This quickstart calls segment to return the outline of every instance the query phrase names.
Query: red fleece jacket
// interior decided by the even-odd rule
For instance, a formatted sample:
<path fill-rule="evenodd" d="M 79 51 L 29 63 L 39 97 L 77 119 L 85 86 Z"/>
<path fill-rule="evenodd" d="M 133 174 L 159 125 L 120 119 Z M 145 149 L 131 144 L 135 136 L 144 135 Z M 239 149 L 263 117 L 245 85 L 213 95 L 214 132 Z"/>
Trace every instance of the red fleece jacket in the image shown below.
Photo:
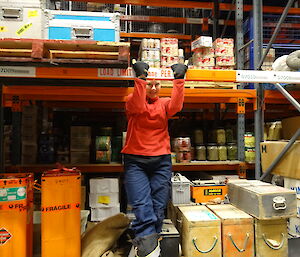
<path fill-rule="evenodd" d="M 157 98 L 154 102 L 150 103 L 146 100 L 146 81 L 139 79 L 135 79 L 134 92 L 127 97 L 126 106 L 126 113 L 128 121 L 127 133 L 125 145 L 121 153 L 148 156 L 157 156 L 171 153 L 170 148 L 170 138 L 168 132 L 168 118 L 174 115 L 182 109 L 184 98 L 184 79 L 178 79 L 173 81 L 173 86 L 171 98 Z"/>

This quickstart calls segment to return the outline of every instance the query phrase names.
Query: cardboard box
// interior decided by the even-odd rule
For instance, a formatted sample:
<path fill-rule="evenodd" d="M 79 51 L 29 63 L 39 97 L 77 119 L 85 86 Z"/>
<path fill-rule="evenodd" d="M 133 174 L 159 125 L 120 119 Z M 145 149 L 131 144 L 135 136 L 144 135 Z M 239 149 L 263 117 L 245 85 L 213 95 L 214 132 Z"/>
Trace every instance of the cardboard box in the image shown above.
<path fill-rule="evenodd" d="M 286 177 L 297 179 L 300 179 L 300 164 L 299 160 L 300 152 L 300 141 L 296 141 L 294 144 L 282 159 L 278 165 L 273 169 L 272 173 Z M 268 141 L 260 143 L 261 153 L 261 159 L 262 169 L 264 173 L 280 153 L 287 144 L 287 141 Z"/>
<path fill-rule="evenodd" d="M 97 208 L 92 208 L 91 211 L 91 221 L 101 221 L 107 218 L 117 214 L 120 213 L 120 204 L 117 204 L 117 205 L 105 207 Z"/>
<path fill-rule="evenodd" d="M 94 179 L 90 179 L 90 192 L 93 193 L 104 193 L 119 192 L 119 182 L 118 178 L 92 178 Z"/>
<path fill-rule="evenodd" d="M 119 193 L 93 193 L 89 194 L 89 206 L 92 208 L 100 208 L 104 207 L 113 206 L 117 204 L 119 204 Z"/>
<path fill-rule="evenodd" d="M 284 187 L 295 191 L 297 196 L 297 200 L 298 198 L 300 201 L 300 180 L 296 179 L 286 178 L 285 176 L 284 181 Z"/>
<path fill-rule="evenodd" d="M 296 116 L 296 117 L 287 118 L 282 120 L 282 127 L 283 139 L 284 139 L 288 140 L 292 138 L 292 137 L 300 127 L 300 116 Z M 300 137 L 297 139 L 300 140 Z"/>
<path fill-rule="evenodd" d="M 201 36 L 196 39 L 197 40 L 192 41 L 191 46 L 192 51 L 196 50 L 198 48 L 208 47 L 212 47 L 212 37 L 206 36 Z"/>

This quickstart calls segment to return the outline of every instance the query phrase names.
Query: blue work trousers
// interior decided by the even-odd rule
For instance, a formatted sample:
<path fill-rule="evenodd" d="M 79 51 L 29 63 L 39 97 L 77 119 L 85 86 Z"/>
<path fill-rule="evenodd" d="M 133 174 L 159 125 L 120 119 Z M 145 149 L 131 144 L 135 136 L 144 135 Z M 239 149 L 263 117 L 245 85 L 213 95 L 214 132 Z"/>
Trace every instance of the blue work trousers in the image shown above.
<path fill-rule="evenodd" d="M 171 182 L 172 164 L 170 155 L 152 156 L 145 156 L 124 154 L 125 182 L 125 186 L 128 202 L 132 207 L 136 218 L 132 223 L 132 228 L 136 237 L 143 237 L 155 233 L 159 233 L 161 232 L 164 215 L 165 210 L 170 197 Z"/>

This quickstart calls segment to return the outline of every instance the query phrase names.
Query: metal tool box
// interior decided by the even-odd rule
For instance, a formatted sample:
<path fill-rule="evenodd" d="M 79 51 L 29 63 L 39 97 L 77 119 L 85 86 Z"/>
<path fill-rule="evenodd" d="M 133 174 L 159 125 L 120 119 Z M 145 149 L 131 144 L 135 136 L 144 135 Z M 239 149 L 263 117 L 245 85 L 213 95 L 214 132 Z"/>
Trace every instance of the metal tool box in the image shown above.
<path fill-rule="evenodd" d="M 190 188 L 191 182 L 184 176 L 183 176 L 179 173 L 174 176 L 173 176 L 171 180 L 172 184 L 172 200 L 173 204 L 185 204 L 190 203 L 191 193 Z"/>
<path fill-rule="evenodd" d="M 93 40 L 102 41 L 119 42 L 120 38 L 120 14 L 118 13 L 85 12 L 81 11 L 65 11 L 45 10 L 45 26 L 43 34 L 45 39 L 77 40 Z"/>
<path fill-rule="evenodd" d="M 16 1 L 9 0 L 7 1 L 0 1 L 0 38 L 28 38 L 41 39 L 42 37 L 43 9 L 45 5 L 45 2 L 36 0 Z"/>
<path fill-rule="evenodd" d="M 251 215 L 259 219 L 265 220 L 268 219 L 289 218 L 297 215 L 297 208 L 296 195 L 295 191 L 276 186 L 267 183 L 259 182 L 261 183 L 245 181 L 244 183 L 232 181 L 228 183 L 228 194 L 231 204 Z"/>

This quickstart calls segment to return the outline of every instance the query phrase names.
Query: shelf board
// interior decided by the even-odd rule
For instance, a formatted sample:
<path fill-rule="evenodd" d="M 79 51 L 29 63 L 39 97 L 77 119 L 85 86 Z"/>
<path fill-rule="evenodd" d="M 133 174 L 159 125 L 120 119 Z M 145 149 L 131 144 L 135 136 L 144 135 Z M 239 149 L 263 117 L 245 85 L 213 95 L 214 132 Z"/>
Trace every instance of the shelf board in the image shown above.
<path fill-rule="evenodd" d="M 173 164 L 172 168 L 174 172 L 183 171 L 212 171 L 216 170 L 229 171 L 237 170 L 241 167 L 248 169 L 253 169 L 254 165 L 241 162 L 237 161 L 200 161 L 202 162 L 183 163 L 179 163 Z M 76 165 L 66 164 L 65 166 L 68 168 L 76 167 L 83 173 L 120 173 L 124 171 L 122 164 L 80 164 Z M 30 163 L 29 165 L 25 165 L 7 166 L 5 170 L 7 172 L 22 172 L 26 171 L 27 172 L 40 173 L 56 168 L 55 164 L 51 165 L 39 164 L 34 165 Z"/>

